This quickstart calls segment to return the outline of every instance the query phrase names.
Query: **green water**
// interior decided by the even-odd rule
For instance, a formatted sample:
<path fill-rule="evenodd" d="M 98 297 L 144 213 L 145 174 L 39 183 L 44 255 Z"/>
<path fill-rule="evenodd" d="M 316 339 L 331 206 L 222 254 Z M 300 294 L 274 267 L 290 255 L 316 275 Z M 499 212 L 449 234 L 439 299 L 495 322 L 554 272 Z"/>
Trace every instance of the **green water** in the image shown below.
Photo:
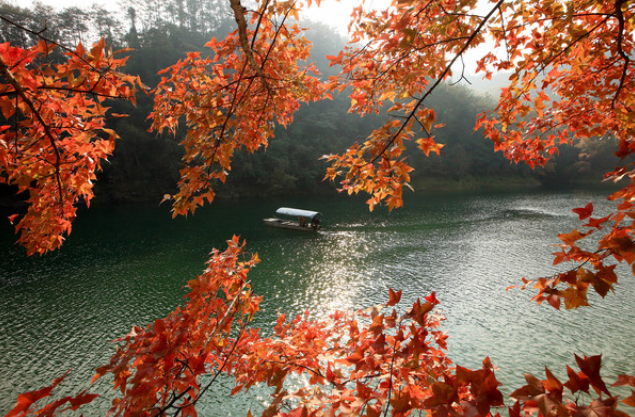
<path fill-rule="evenodd" d="M 635 357 L 632 353 L 635 317 L 633 277 L 623 273 L 618 292 L 591 308 L 573 312 L 559 312 L 527 302 L 532 293 L 505 290 L 523 277 L 535 277 L 553 272 L 551 253 L 558 234 L 578 226 L 576 217 L 570 210 L 593 200 L 598 214 L 609 207 L 600 192 L 571 193 L 418 194 L 407 199 L 405 208 L 391 212 L 381 209 L 369 214 L 363 200 L 337 196 L 331 198 L 214 204 L 189 218 L 172 220 L 167 207 L 95 208 L 80 214 L 72 234 L 61 251 L 41 258 L 27 258 L 22 249 L 12 244 L 11 229 L 2 228 L 0 260 L 0 393 L 0 415 L 8 411 L 19 393 L 46 385 L 69 369 L 73 370 L 61 392 L 76 392 L 87 387 L 94 368 L 106 362 L 115 347 L 108 341 L 127 333 L 133 325 L 143 325 L 170 312 L 181 301 L 184 283 L 202 270 L 211 248 L 224 249 L 224 242 L 236 234 L 246 239 L 249 252 L 257 252 L 263 261 L 250 274 L 256 292 L 264 296 L 263 309 L 255 324 L 267 330 L 275 320 L 278 311 L 294 314 L 308 310 L 315 316 L 326 316 L 334 309 L 361 308 L 381 303 L 387 300 L 388 288 L 402 289 L 404 305 L 435 290 L 446 318 L 445 329 L 449 334 L 449 356 L 461 366 L 478 367 L 485 356 L 490 356 L 506 392 L 522 385 L 524 371 L 542 375 L 547 365 L 559 376 L 565 375 L 564 363 L 574 364 L 573 353 L 592 355 L 602 353 L 608 379 L 620 373 L 635 373 Z M 324 230 L 316 235 L 268 228 L 261 222 L 281 205 L 322 211 Z M 259 396 L 237 398 L 228 403 L 222 384 L 210 397 L 206 415 L 243 415 L 249 406 L 257 411 Z M 92 390 L 108 394 L 107 381 L 102 381 Z M 97 415 L 107 408 L 106 398 L 96 403 Z"/>

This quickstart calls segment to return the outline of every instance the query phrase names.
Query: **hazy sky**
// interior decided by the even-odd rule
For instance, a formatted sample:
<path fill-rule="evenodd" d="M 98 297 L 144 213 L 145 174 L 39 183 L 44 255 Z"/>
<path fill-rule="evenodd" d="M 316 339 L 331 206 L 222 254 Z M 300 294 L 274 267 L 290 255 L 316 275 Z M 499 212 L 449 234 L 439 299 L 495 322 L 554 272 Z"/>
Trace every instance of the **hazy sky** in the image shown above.
<path fill-rule="evenodd" d="M 117 9 L 117 0 L 40 0 L 40 2 L 44 4 L 51 5 L 59 9 L 73 6 L 83 8 L 87 8 L 91 7 L 93 3 L 103 4 L 107 9 Z M 9 0 L 9 2 L 15 5 L 24 6 L 29 6 L 35 2 L 31 0 Z"/>
<path fill-rule="evenodd" d="M 349 0 L 342 0 L 339 2 L 332 0 L 323 0 L 320 8 L 314 7 L 311 10 L 311 17 L 339 28 L 343 31 L 345 31 L 349 21 L 349 17 L 353 7 L 356 2 Z M 117 10 L 117 0 L 40 0 L 42 3 L 54 6 L 59 9 L 74 6 L 82 8 L 89 8 L 95 3 L 103 5 L 106 9 Z M 35 1 L 31 0 L 9 0 L 9 3 L 20 6 L 30 6 Z M 366 0 L 371 6 L 380 7 L 389 3 L 389 0 Z"/>

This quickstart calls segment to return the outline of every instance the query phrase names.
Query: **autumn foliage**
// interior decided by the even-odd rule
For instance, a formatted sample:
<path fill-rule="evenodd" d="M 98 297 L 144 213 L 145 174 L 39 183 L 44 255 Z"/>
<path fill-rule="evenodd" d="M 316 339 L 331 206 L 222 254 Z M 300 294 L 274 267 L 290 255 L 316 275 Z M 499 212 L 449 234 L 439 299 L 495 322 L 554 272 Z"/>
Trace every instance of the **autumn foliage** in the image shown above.
<path fill-rule="evenodd" d="M 15 186 L 19 193 L 27 193 L 28 212 L 21 216 L 13 216 L 9 219 L 16 224 L 16 231 L 22 233 L 18 241 L 25 246 L 29 254 L 41 253 L 58 248 L 64 240 L 64 235 L 70 233 L 77 205 L 81 201 L 88 205 L 93 196 L 92 186 L 101 163 L 113 152 L 117 133 L 105 127 L 105 119 L 108 108 L 102 103 L 107 99 L 122 99 L 134 101 L 136 79 L 118 71 L 125 63 L 125 58 L 118 58 L 101 42 L 88 51 L 80 44 L 76 49 L 64 51 L 65 63 L 56 64 L 46 61 L 55 45 L 41 39 L 37 46 L 25 49 L 5 43 L 0 45 L 0 72 L 2 79 L 0 86 L 0 106 L 4 123 L 0 129 L 2 136 L 0 143 L 0 181 Z"/>
<path fill-rule="evenodd" d="M 186 214 L 214 198 L 213 184 L 230 175 L 232 155 L 241 148 L 250 151 L 266 146 L 276 124 L 288 125 L 300 104 L 344 93 L 351 97 L 351 111 L 363 115 L 389 105 L 390 120 L 361 143 L 353 144 L 343 155 L 327 155 L 326 179 L 341 179 L 341 190 L 348 193 L 368 192 L 370 209 L 384 203 L 391 209 L 401 207 L 412 169 L 403 155 L 407 147 L 416 146 L 425 154 L 442 152 L 442 144 L 435 143 L 436 115 L 425 103 L 441 82 L 470 78 L 465 65 L 468 54 L 477 54 L 477 71 L 486 77 L 508 70 L 511 85 L 503 89 L 496 110 L 480 116 L 476 124 L 512 162 L 542 166 L 561 144 L 586 139 L 618 138 L 622 165 L 605 175 L 608 181 L 626 181 L 622 189 L 609 196 L 616 210 L 602 217 L 595 215 L 592 203 L 574 210 L 583 224 L 574 231 L 563 233 L 553 263 L 574 265 L 564 272 L 523 283 L 536 289 L 535 301 L 569 309 L 587 306 L 589 288 L 604 297 L 617 285 L 616 263 L 634 264 L 635 175 L 629 158 L 633 152 L 635 78 L 632 66 L 634 7 L 631 1 L 477 0 L 395 1 L 381 12 L 355 8 L 350 27 L 351 45 L 329 59 L 342 73 L 322 81 L 313 66 L 305 64 L 311 49 L 298 22 L 302 8 L 318 2 L 261 0 L 248 12 L 238 0 L 228 0 L 238 28 L 222 40 L 211 39 L 209 58 L 193 53 L 162 72 L 163 78 L 154 92 L 153 131 L 175 130 L 180 122 L 187 128 L 179 192 L 170 197 L 175 215 Z M 601 356 L 574 357 L 578 370 L 566 366 L 567 381 L 561 381 L 547 368 L 544 380 L 526 374 L 527 385 L 514 391 L 505 403 L 491 361 L 484 357 L 482 369 L 468 370 L 448 360 L 434 293 L 406 308 L 399 305 L 401 292 L 390 290 L 386 304 L 352 312 L 335 312 L 326 320 L 311 319 L 309 312 L 290 321 L 282 314 L 271 335 L 263 335 L 249 324 L 261 300 L 252 293 L 247 275 L 258 257 L 243 258 L 244 243 L 234 237 L 224 252 L 214 251 L 203 274 L 188 283 L 186 301 L 166 317 L 124 336 L 110 363 L 98 368 L 95 378 L 111 377 L 119 397 L 112 402 L 111 414 L 124 416 L 197 415 L 197 404 L 223 372 L 236 381 L 232 393 L 269 386 L 271 397 L 263 416 L 487 416 L 505 412 L 511 416 L 627 416 L 623 409 L 635 406 L 635 391 L 625 399 L 613 393 L 601 375 Z M 100 164 L 111 152 L 117 134 L 104 128 L 104 98 L 133 100 L 137 81 L 117 71 L 125 60 L 116 58 L 101 42 L 88 51 L 81 47 L 65 53 L 67 61 L 59 65 L 45 62 L 51 46 L 43 40 L 31 50 L 0 44 L 0 103 L 4 118 L 0 148 L 2 180 L 29 194 L 29 210 L 19 221 L 20 240 L 31 254 L 56 249 L 70 229 L 78 200 L 90 201 L 92 181 Z M 74 409 L 94 398 L 87 392 L 39 406 L 59 381 L 49 387 L 21 395 L 9 416 L 54 415 L 65 408 Z M 635 386 L 635 378 L 621 374 L 612 386 Z M 298 386 L 291 382 L 293 374 L 307 376 L 310 386 Z"/>
<path fill-rule="evenodd" d="M 231 158 L 236 151 L 242 149 L 252 152 L 266 145 L 273 134 L 275 123 L 286 126 L 290 123 L 301 102 L 315 101 L 323 97 L 324 88 L 317 77 L 314 65 L 303 64 L 309 57 L 310 43 L 304 38 L 303 31 L 291 18 L 297 18 L 297 11 L 290 3 L 264 2 L 258 11 L 247 13 L 238 1 L 231 1 L 239 29 L 220 41 L 213 39 L 204 46 L 211 49 L 213 58 L 203 58 L 197 53 L 190 53 L 187 58 L 160 72 L 165 75 L 156 90 L 152 129 L 158 131 L 166 129 L 174 132 L 180 119 L 184 117 L 188 132 L 182 144 L 185 151 L 178 194 L 166 197 L 173 200 L 174 215 L 183 215 L 193 211 L 199 206 L 214 199 L 214 180 L 224 182 L 231 169 Z M 276 24 L 272 16 L 280 16 L 280 23 Z"/>

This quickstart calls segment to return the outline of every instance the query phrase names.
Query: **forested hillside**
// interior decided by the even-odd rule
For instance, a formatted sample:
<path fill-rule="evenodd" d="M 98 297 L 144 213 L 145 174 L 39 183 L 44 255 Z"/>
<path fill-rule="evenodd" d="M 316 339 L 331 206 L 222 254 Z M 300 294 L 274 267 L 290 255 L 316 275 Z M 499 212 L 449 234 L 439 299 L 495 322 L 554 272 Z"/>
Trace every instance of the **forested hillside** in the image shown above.
<path fill-rule="evenodd" d="M 222 38 L 235 25 L 225 2 L 196 0 L 128 1 L 120 2 L 122 9 L 116 13 L 97 6 L 87 9 L 69 8 L 59 11 L 39 3 L 29 9 L 0 2 L 0 16 L 22 27 L 44 35 L 63 45 L 89 44 L 103 36 L 114 49 L 131 48 L 125 71 L 138 76 L 152 89 L 161 80 L 158 71 L 175 63 L 190 51 L 211 52 L 204 44 L 213 37 Z M 465 85 L 445 84 L 432 95 L 430 103 L 437 113 L 437 122 L 446 126 L 438 130 L 434 140 L 445 145 L 440 156 L 423 157 L 413 144 L 413 152 L 407 156 L 415 171 L 411 174 L 414 189 L 453 187 L 503 187 L 518 184 L 548 184 L 569 185 L 574 182 L 600 182 L 602 174 L 616 163 L 608 144 L 580 142 L 576 147 L 563 147 L 560 154 L 543 169 L 534 170 L 512 164 L 500 154 L 492 152 L 493 144 L 474 129 L 476 115 L 495 106 L 494 91 L 488 94 Z M 334 191 L 336 185 L 323 181 L 326 165 L 320 156 L 345 151 L 353 142 L 362 140 L 387 119 L 385 114 L 360 117 L 348 113 L 350 101 L 345 92 L 331 101 L 323 101 L 302 107 L 289 127 L 276 126 L 275 140 L 267 147 L 253 153 L 236 153 L 227 183 L 217 187 L 219 197 L 313 194 Z M 152 97 L 139 94 L 136 108 L 126 102 L 112 103 L 113 113 L 130 114 L 128 118 L 112 118 L 108 123 L 121 137 L 110 161 L 99 175 L 95 190 L 97 202 L 159 201 L 164 194 L 174 192 L 179 175 L 181 150 L 178 144 L 184 132 L 177 132 L 176 138 L 166 134 L 158 136 L 148 132 L 150 124 L 147 119 L 153 107 Z M 325 56 L 336 53 L 347 41 L 324 23 L 314 22 L 309 33 L 316 65 L 324 76 L 333 73 Z M 3 20 L 0 41 L 22 46 L 31 44 L 35 41 L 22 29 Z"/>

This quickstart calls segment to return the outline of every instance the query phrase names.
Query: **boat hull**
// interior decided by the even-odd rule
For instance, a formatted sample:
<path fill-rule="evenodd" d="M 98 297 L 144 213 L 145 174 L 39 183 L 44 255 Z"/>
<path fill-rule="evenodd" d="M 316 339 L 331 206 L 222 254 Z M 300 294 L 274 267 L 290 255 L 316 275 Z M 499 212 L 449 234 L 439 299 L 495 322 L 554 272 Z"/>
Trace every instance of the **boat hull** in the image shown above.
<path fill-rule="evenodd" d="M 304 226 L 299 225 L 298 223 L 293 221 L 275 218 L 268 218 L 264 219 L 264 223 L 269 226 L 274 227 L 295 230 L 311 232 L 317 231 L 320 227 L 319 225 L 314 227 L 309 223 Z"/>

